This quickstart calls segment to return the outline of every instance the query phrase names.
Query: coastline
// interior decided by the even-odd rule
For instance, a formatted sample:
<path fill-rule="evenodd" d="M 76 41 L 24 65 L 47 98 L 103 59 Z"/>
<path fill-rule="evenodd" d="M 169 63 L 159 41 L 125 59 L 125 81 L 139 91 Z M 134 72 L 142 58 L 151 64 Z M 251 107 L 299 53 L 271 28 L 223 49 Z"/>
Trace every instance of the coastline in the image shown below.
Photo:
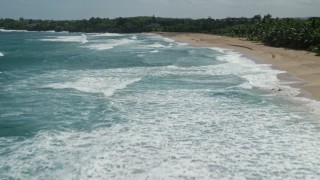
<path fill-rule="evenodd" d="M 320 57 L 311 52 L 266 46 L 259 42 L 254 42 L 239 38 L 197 33 L 183 33 L 161 32 L 155 32 L 152 34 L 156 34 L 195 46 L 216 47 L 231 49 L 233 49 L 243 54 L 258 63 L 262 63 L 271 64 L 273 68 L 287 72 L 278 75 L 278 78 L 285 83 L 290 82 L 290 86 L 301 89 L 301 95 L 315 100 L 320 100 Z"/>

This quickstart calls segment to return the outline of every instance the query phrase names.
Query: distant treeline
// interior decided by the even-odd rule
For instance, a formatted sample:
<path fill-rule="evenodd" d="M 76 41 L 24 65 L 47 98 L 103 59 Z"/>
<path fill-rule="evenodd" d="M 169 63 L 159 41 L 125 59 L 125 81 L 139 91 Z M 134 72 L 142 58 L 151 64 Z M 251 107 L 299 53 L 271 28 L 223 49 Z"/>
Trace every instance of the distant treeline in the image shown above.
<path fill-rule="evenodd" d="M 185 19 L 153 17 L 135 17 L 110 19 L 106 18 L 91 18 L 88 20 L 36 20 L 20 18 L 19 20 L 9 19 L 0 19 L 0 28 L 18 30 L 43 31 L 53 30 L 57 31 L 82 32 L 99 32 L 122 33 L 134 33 L 158 31 L 169 32 L 190 32 L 205 33 L 247 38 L 254 41 L 259 41 L 271 46 L 307 50 L 320 53 L 320 17 L 302 18 L 272 18 L 270 14 L 263 16 L 257 15 L 251 18 L 236 18 L 214 19 L 210 17 L 205 19 Z"/>

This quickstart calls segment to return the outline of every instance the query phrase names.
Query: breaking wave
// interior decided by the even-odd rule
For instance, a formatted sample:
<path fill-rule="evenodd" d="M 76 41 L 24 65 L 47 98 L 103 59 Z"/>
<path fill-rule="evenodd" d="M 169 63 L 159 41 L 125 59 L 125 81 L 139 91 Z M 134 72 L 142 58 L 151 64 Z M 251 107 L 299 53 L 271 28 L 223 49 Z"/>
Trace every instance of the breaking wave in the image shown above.
<path fill-rule="evenodd" d="M 56 83 L 50 84 L 44 87 L 47 87 L 45 88 L 60 89 L 75 89 L 83 92 L 90 93 L 102 93 L 107 97 L 111 96 L 118 90 L 124 89 L 125 88 L 129 85 L 139 81 L 142 79 L 138 78 L 131 79 L 127 78 L 107 77 L 85 77 L 87 78 L 82 78 L 74 82 Z"/>
<path fill-rule="evenodd" d="M 100 34 L 95 34 L 92 36 L 101 37 L 114 37 L 125 36 L 123 34 L 111 33 L 104 33 Z"/>
<path fill-rule="evenodd" d="M 84 44 L 88 42 L 87 37 L 85 34 L 80 35 L 82 36 L 50 36 L 49 38 L 41 39 L 40 40 L 40 41 L 55 42 L 77 42 L 82 43 Z"/>
<path fill-rule="evenodd" d="M 4 29 L 0 29 L 0 32 L 30 32 L 26 30 L 10 30 Z"/>
<path fill-rule="evenodd" d="M 115 48 L 113 47 L 124 45 L 135 42 L 135 41 L 130 39 L 124 38 L 122 39 L 115 39 L 107 40 L 106 42 L 102 43 L 101 43 L 92 44 L 85 46 L 84 47 L 95 50 L 105 50 Z"/>

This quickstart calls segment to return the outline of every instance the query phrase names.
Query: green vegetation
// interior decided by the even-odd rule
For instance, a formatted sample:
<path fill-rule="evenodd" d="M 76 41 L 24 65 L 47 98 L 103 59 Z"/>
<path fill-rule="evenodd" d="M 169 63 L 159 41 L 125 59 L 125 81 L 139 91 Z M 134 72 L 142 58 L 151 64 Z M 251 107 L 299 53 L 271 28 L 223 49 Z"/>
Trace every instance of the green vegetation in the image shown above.
<path fill-rule="evenodd" d="M 36 20 L 20 18 L 19 20 L 9 19 L 0 19 L 0 28 L 19 30 L 41 31 L 56 30 L 54 31 L 84 32 L 100 32 L 123 33 L 135 33 L 156 31 L 173 32 L 189 32 L 206 33 L 237 37 L 242 37 L 254 41 L 259 41 L 271 46 L 308 50 L 320 54 L 320 17 L 315 17 L 302 19 L 300 18 L 272 18 L 272 16 L 268 14 L 263 17 L 257 15 L 252 18 L 237 18 L 215 19 L 210 18 L 193 20 L 194 19 L 184 19 L 152 17 L 136 17 L 111 19 L 105 18 L 92 18 L 88 20 L 66 20 L 62 21 L 44 20 Z"/>

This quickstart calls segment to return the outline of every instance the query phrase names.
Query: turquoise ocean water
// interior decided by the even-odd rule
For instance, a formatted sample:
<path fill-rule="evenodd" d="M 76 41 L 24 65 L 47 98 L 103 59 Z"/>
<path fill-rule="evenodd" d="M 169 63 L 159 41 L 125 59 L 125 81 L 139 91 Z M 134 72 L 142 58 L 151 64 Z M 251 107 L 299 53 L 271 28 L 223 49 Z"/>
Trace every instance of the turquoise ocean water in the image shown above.
<path fill-rule="evenodd" d="M 287 82 L 279 82 L 276 74 L 283 73 L 265 64 L 257 64 L 233 50 L 217 48 L 195 47 L 156 35 L 138 34 L 95 34 L 9 31 L 1 30 L 0 35 L 0 179 L 211 179 L 232 178 L 241 179 L 320 179 L 320 149 L 319 102 L 296 96 L 300 90 L 289 87 Z"/>

